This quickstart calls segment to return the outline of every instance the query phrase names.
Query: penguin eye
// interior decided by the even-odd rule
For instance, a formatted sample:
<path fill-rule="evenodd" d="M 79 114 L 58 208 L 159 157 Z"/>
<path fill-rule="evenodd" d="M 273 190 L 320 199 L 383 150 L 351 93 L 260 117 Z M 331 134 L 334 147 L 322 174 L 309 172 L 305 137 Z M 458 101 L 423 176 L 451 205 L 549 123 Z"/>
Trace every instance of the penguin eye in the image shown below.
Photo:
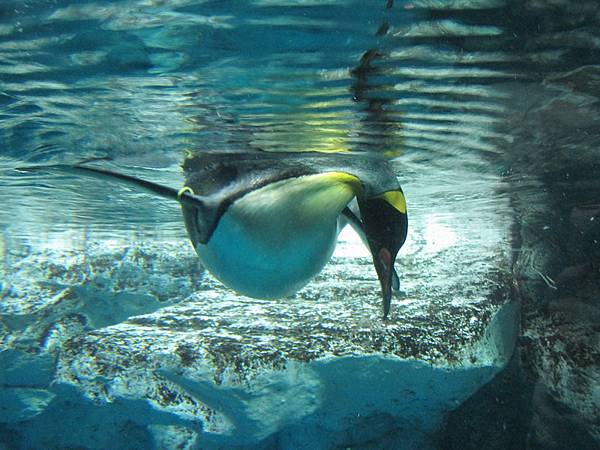
<path fill-rule="evenodd" d="M 383 199 L 401 213 L 406 214 L 407 209 L 406 205 L 406 201 L 402 191 L 400 190 L 393 191 L 388 191 L 384 193 L 377 197 Z"/>

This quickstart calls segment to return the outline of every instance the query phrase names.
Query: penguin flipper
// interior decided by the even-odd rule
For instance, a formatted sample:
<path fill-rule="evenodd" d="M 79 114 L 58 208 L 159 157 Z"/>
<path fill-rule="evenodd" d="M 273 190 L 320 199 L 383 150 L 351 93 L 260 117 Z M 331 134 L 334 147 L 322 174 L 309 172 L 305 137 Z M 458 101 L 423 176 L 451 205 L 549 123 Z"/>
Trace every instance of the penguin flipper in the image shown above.
<path fill-rule="evenodd" d="M 400 282 L 399 277 L 397 273 L 395 268 L 394 267 L 392 274 L 392 289 L 394 292 L 399 293 L 400 291 Z"/>

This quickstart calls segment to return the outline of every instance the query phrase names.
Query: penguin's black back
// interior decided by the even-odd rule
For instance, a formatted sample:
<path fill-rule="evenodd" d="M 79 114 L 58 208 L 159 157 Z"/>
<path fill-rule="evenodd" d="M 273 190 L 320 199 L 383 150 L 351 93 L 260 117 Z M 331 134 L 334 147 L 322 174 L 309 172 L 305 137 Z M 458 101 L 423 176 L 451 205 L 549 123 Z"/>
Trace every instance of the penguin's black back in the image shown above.
<path fill-rule="evenodd" d="M 398 190 L 400 187 L 389 161 L 380 157 L 358 154 L 327 154 L 314 152 L 280 153 L 254 152 L 250 153 L 233 153 L 221 154 L 199 153 L 190 156 L 183 162 L 183 169 L 186 176 L 186 184 L 193 189 L 196 194 L 205 196 L 222 195 L 238 198 L 246 193 L 277 181 L 302 176 L 337 171 L 352 174 L 359 179 L 363 187 L 365 197 L 373 197 L 388 191 Z"/>

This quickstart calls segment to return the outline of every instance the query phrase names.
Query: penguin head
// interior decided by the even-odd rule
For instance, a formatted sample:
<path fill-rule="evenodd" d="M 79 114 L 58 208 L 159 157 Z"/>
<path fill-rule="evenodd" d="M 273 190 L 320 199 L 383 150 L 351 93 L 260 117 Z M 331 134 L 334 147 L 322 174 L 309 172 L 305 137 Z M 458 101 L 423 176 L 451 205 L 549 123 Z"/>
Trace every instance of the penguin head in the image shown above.
<path fill-rule="evenodd" d="M 359 199 L 358 202 L 367 240 L 373 257 L 374 265 L 382 288 L 384 319 L 389 314 L 391 300 L 394 272 L 394 263 L 398 252 L 406 240 L 408 224 L 405 198 L 401 189 L 389 191 L 375 197 Z"/>

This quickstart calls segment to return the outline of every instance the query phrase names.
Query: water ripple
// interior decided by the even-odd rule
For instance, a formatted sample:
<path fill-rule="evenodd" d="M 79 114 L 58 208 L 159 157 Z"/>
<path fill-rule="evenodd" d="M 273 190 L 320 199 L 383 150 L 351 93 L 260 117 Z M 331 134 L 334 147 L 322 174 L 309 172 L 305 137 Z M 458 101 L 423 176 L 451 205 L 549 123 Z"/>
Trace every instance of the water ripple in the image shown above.
<path fill-rule="evenodd" d="M 531 29 L 534 15 L 543 14 L 530 2 L 519 10 L 501 0 L 421 0 L 371 3 L 357 1 L 260 0 L 224 2 L 181 0 L 166 2 L 144 0 L 72 2 L 69 1 L 4 2 L 0 28 L 0 181 L 3 185 L 0 202 L 8 206 L 0 217 L 0 224 L 9 224 L 16 213 L 32 223 L 44 215 L 45 205 L 35 198 L 52 198 L 63 212 L 51 215 L 49 226 L 60 223 L 130 223 L 128 200 L 108 187 L 93 185 L 100 199 L 111 198 L 111 210 L 107 215 L 106 202 L 84 200 L 86 181 L 43 174 L 30 178 L 10 171 L 27 163 L 74 162 L 94 156 L 111 156 L 117 164 L 167 170 L 169 182 L 180 181 L 180 164 L 187 151 L 274 151 L 375 152 L 394 158 L 399 172 L 410 179 L 428 164 L 453 176 L 455 183 L 479 189 L 470 183 L 473 172 L 455 173 L 456 166 L 496 171 L 495 160 L 514 139 L 504 126 L 514 112 L 514 87 L 554 79 L 579 67 L 584 50 L 592 57 L 600 46 L 592 26 Z M 140 221 L 171 223 L 173 210 L 143 197 L 137 199 L 141 209 Z M 31 197 L 16 205 L 14 200 L 29 182 Z M 24 203 L 40 213 L 23 213 Z M 154 211 L 169 212 L 164 218 Z"/>

